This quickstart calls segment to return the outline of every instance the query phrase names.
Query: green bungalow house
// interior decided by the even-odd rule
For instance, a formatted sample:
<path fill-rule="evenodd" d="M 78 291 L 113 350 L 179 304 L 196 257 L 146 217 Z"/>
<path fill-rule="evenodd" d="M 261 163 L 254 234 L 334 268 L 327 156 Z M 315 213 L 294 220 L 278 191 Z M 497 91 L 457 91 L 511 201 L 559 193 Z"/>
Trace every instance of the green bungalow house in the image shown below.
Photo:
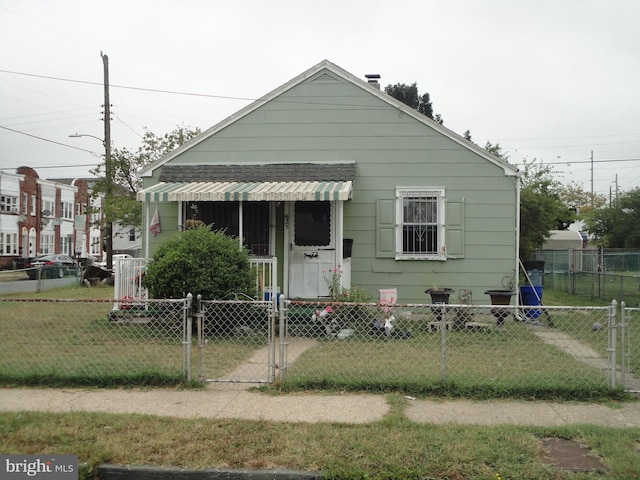
<path fill-rule="evenodd" d="M 329 296 L 327 280 L 337 268 L 344 287 L 357 286 L 377 299 L 379 289 L 397 288 L 398 303 L 431 303 L 426 290 L 433 287 L 454 288 L 453 302 L 461 290 L 470 291 L 475 304 L 490 304 L 486 290 L 512 288 L 518 276 L 519 175 L 516 168 L 381 91 L 375 74 L 361 80 L 326 59 L 214 126 L 160 160 L 142 169 L 143 188 L 137 198 L 143 202 L 144 222 L 143 255 L 150 256 L 158 244 L 180 229 L 202 222 L 236 235 L 254 257 L 277 257 L 279 290 L 288 298 L 316 299 Z M 161 220 L 161 233 L 150 236 L 149 227 L 156 210 Z"/>

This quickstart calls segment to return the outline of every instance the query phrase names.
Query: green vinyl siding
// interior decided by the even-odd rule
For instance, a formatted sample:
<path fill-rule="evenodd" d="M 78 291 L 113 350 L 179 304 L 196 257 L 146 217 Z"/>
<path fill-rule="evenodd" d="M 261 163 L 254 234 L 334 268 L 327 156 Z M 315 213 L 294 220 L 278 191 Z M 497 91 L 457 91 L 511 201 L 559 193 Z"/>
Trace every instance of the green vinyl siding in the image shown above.
<path fill-rule="evenodd" d="M 321 70 L 286 89 L 256 108 L 236 116 L 210 136 L 171 159 L 170 164 L 325 162 L 356 162 L 356 173 L 351 200 L 344 202 L 344 237 L 353 239 L 351 284 L 366 289 L 375 300 L 379 288 L 397 287 L 400 302 L 424 302 L 430 300 L 424 289 L 434 286 L 472 289 L 474 302 L 488 303 L 484 290 L 502 287 L 513 274 L 517 259 L 516 232 L 517 197 L 515 171 L 487 159 L 478 148 L 463 140 L 457 141 L 439 131 L 442 127 L 421 120 L 372 93 L 367 85 L 359 85 L 330 71 Z M 395 188 L 400 187 L 442 187 L 445 191 L 446 261 L 395 260 Z M 161 209 L 162 235 L 150 238 L 152 245 L 177 228 L 177 204 Z M 277 248 L 279 252 L 286 250 L 286 242 L 281 233 L 282 218 L 279 212 Z M 145 178 L 145 188 L 158 180 Z"/>

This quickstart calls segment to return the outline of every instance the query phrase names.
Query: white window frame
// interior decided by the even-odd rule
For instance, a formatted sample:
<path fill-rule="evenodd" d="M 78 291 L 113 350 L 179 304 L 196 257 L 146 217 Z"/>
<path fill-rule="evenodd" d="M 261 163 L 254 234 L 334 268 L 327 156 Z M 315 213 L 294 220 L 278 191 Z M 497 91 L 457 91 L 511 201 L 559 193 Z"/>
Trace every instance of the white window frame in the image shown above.
<path fill-rule="evenodd" d="M 16 233 L 0 232 L 0 255 L 7 255 L 11 256 L 13 255 L 17 255 L 18 249 L 18 234 Z"/>
<path fill-rule="evenodd" d="M 42 216 L 45 217 L 55 217 L 55 202 L 51 200 L 47 199 L 43 199 L 42 202 Z M 47 210 L 49 213 L 48 215 L 44 215 Z"/>
<path fill-rule="evenodd" d="M 442 261 L 447 259 L 445 244 L 446 227 L 445 220 L 445 212 L 446 200 L 444 187 L 396 187 L 396 240 L 395 245 L 396 251 L 395 260 L 438 260 Z M 436 251 L 427 253 L 408 253 L 403 251 L 403 246 L 404 214 L 403 207 L 405 199 L 409 197 L 420 197 L 425 198 L 436 197 L 437 218 L 435 223 L 436 227 L 437 243 L 437 247 Z M 424 225 L 434 225 L 430 221 Z"/>
<path fill-rule="evenodd" d="M 62 218 L 70 220 L 73 220 L 73 210 L 74 206 L 73 202 L 67 202 L 63 201 L 62 203 L 61 201 Z"/>
<path fill-rule="evenodd" d="M 11 195 L 6 195 L 4 194 L 0 196 L 0 212 L 5 213 L 18 213 L 18 197 Z"/>
<path fill-rule="evenodd" d="M 61 235 L 60 240 L 61 240 L 60 245 L 61 243 L 61 253 L 73 256 L 74 252 L 73 251 L 74 242 L 73 244 L 73 235 L 65 234 L 66 235 Z"/>
<path fill-rule="evenodd" d="M 92 256 L 99 257 L 99 256 L 101 252 L 101 237 L 99 236 L 95 236 L 91 235 L 90 253 Z"/>
<path fill-rule="evenodd" d="M 22 208 L 22 214 L 27 215 L 28 211 L 28 201 L 29 197 L 28 193 L 23 193 L 22 198 L 22 203 L 23 201 Z"/>
<path fill-rule="evenodd" d="M 51 254 L 55 253 L 55 235 L 52 233 L 41 233 L 40 246 L 40 250 L 42 254 Z"/>

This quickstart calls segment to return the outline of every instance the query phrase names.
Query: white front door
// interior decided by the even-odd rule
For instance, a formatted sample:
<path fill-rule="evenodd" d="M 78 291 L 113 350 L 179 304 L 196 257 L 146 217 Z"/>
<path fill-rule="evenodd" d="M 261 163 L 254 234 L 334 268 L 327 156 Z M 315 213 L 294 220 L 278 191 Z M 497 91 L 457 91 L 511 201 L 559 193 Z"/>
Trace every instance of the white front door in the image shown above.
<path fill-rule="evenodd" d="M 322 297 L 328 297 L 329 291 L 327 281 L 330 277 L 336 261 L 335 217 L 336 213 L 335 202 L 323 201 L 301 201 L 288 204 L 289 258 L 289 270 L 288 285 L 290 298 L 301 298 L 312 299 Z"/>

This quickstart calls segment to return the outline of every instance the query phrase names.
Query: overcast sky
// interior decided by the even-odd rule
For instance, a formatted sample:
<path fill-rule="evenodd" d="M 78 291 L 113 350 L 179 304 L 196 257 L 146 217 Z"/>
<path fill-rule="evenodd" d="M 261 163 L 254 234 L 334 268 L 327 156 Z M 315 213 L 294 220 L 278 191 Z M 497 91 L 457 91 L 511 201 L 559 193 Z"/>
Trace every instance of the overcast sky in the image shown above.
<path fill-rule="evenodd" d="M 145 127 L 159 135 L 181 126 L 207 128 L 326 58 L 360 78 L 369 73 L 380 73 L 382 85 L 417 82 L 420 93 L 430 93 L 435 113 L 442 114 L 445 126 L 462 135 L 468 128 L 476 144 L 499 143 L 516 165 L 533 158 L 555 166 L 563 183 L 578 182 L 589 192 L 593 171 L 594 191 L 608 195 L 611 189 L 628 190 L 640 185 L 640 1 L 634 0 L 306 0 L 0 0 L 0 169 L 10 171 L 23 164 L 35 168 L 42 178 L 88 176 L 89 166 L 99 160 L 89 152 L 103 153 L 101 143 L 95 138 L 68 138 L 75 132 L 103 138 L 102 105 L 104 96 L 102 52 L 108 55 L 112 114 L 112 141 L 115 147 L 138 148 Z"/>

